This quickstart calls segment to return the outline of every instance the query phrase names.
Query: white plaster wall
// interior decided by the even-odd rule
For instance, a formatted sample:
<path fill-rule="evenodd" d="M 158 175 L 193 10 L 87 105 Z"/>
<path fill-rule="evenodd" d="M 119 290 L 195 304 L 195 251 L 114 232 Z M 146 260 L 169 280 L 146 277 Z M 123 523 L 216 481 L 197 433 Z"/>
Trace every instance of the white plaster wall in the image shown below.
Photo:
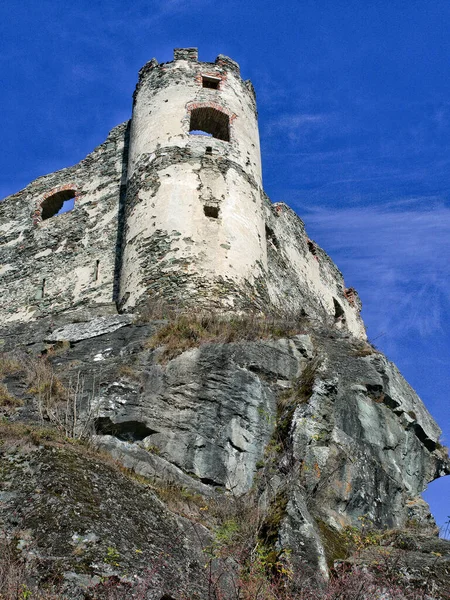
<path fill-rule="evenodd" d="M 184 272 L 208 278 L 221 277 L 241 283 L 246 279 L 252 282 L 255 276 L 262 275 L 261 265 L 265 266 L 267 260 L 263 219 L 259 217 L 261 200 L 240 173 L 230 168 L 225 177 L 218 171 L 200 170 L 199 164 L 174 164 L 160 171 L 161 185 L 155 197 L 149 192 L 141 192 L 141 199 L 128 218 L 127 244 L 123 264 L 123 285 L 129 293 L 128 304 L 132 307 L 146 291 L 142 278 L 146 261 L 157 260 L 154 256 L 141 252 L 141 242 L 159 230 L 172 234 L 178 231 L 179 235 L 172 237 L 171 249 L 164 258 L 185 258 Z M 204 203 L 198 191 L 199 181 L 209 188 L 214 196 L 222 195 L 226 198 L 220 204 L 219 219 L 204 216 Z M 180 267 L 178 263 L 168 270 L 178 271 Z"/>

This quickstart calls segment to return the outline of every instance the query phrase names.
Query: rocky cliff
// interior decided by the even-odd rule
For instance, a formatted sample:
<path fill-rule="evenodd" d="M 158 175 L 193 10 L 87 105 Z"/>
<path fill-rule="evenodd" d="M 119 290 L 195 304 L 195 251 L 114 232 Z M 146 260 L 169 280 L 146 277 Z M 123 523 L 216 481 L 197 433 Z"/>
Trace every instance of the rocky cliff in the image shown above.
<path fill-rule="evenodd" d="M 70 597 L 102 597 L 98 587 L 106 578 L 119 586 L 146 585 L 144 598 L 237 598 L 236 586 L 243 574 L 237 559 L 223 552 L 237 542 L 244 523 L 251 524 L 254 549 L 265 572 L 289 574 L 288 580 L 302 573 L 324 582 L 337 562 L 349 558 L 350 537 L 354 546 L 362 531 L 391 531 L 390 539 L 374 536 L 370 551 L 401 552 L 407 584 L 432 598 L 448 598 L 449 543 L 437 540 L 432 516 L 420 495 L 429 481 L 450 472 L 450 461 L 439 441 L 440 431 L 419 398 L 394 366 L 377 349 L 341 330 L 300 319 L 282 320 L 253 317 L 227 318 L 193 314 L 137 323 L 129 316 L 74 313 L 2 330 L 3 430 L 0 512 L 4 539 L 12 543 L 25 565 L 34 563 L 37 580 L 58 576 Z M 408 532 L 408 543 L 392 537 L 392 531 Z M 95 450 L 69 440 L 88 437 Z M 32 428 L 38 422 L 54 426 L 50 431 Z M 427 543 L 417 541 L 417 532 L 428 533 Z"/>

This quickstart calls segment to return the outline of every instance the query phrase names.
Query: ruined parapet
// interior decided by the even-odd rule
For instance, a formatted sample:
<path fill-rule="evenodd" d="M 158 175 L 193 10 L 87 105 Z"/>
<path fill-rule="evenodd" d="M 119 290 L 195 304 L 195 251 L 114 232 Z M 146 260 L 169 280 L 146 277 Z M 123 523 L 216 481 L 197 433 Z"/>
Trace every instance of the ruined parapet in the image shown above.
<path fill-rule="evenodd" d="M 347 328 L 355 337 L 366 338 L 364 324 L 360 316 L 361 304 L 355 288 L 346 288 L 342 274 L 328 255 L 313 241 L 308 236 L 303 222 L 289 206 L 281 202 L 266 205 L 266 233 L 268 264 L 266 280 L 270 304 L 286 312 L 295 312 L 302 311 L 313 320 L 327 323 L 340 329 Z"/>
<path fill-rule="evenodd" d="M 81 306 L 110 305 L 113 301 L 117 266 L 118 218 L 124 163 L 127 123 L 113 129 L 105 142 L 78 164 L 35 180 L 22 190 L 0 202 L 0 325 L 31 320 L 48 315 L 53 315 Z M 71 209 L 63 213 L 58 213 L 67 203 Z"/>
<path fill-rule="evenodd" d="M 261 190 L 261 162 L 254 88 L 240 78 L 238 63 L 220 54 L 214 63 L 198 62 L 196 49 L 175 49 L 174 62 L 158 64 L 154 59 L 142 69 L 135 94 L 130 138 L 124 244 L 120 291 L 120 307 L 127 311 L 150 298 L 161 296 L 174 301 L 203 301 L 227 308 L 238 307 L 241 298 L 255 296 L 255 282 L 262 277 L 267 263 Z"/>

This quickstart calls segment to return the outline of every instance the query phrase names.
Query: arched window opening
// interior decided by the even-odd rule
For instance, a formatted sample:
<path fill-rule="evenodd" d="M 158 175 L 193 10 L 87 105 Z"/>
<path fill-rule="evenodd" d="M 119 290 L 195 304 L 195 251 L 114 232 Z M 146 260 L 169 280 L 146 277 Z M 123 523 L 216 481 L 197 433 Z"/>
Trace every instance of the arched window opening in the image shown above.
<path fill-rule="evenodd" d="M 76 191 L 72 189 L 73 190 L 63 190 L 55 193 L 44 200 L 41 205 L 42 214 L 41 212 L 42 221 L 48 219 L 56 215 L 72 210 L 74 207 Z"/>
<path fill-rule="evenodd" d="M 191 134 L 206 134 L 215 138 L 226 141 L 230 141 L 230 120 L 228 115 L 214 108 L 208 107 L 202 107 L 191 110 L 190 126 L 189 130 Z"/>

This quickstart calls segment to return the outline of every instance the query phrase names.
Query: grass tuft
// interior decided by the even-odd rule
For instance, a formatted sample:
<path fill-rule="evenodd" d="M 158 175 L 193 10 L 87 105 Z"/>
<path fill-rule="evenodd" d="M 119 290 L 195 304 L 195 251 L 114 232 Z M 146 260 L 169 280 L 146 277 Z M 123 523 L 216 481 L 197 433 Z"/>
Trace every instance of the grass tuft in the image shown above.
<path fill-rule="evenodd" d="M 293 316 L 289 318 L 265 316 L 252 314 L 232 316 L 218 313 L 184 313 L 178 315 L 157 331 L 147 343 L 147 348 L 154 349 L 163 346 L 163 351 L 160 357 L 160 362 L 167 362 L 185 351 L 199 346 L 206 343 L 228 343 L 246 340 L 250 341 L 260 339 L 274 339 L 291 336 L 302 332 L 305 327 L 305 318 Z"/>

